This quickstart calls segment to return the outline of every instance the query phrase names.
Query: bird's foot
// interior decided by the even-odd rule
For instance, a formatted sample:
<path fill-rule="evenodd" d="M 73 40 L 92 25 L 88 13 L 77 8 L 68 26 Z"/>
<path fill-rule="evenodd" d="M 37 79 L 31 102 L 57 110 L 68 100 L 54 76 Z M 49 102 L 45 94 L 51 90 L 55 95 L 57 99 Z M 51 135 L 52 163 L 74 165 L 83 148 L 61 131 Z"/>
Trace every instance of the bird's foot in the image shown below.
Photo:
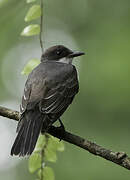
<path fill-rule="evenodd" d="M 58 129 L 61 139 L 60 137 L 60 142 L 62 140 L 62 136 L 63 138 L 65 134 L 65 129 L 64 125 L 60 119 L 59 118 L 60 126 L 56 128 Z"/>
<path fill-rule="evenodd" d="M 60 128 L 62 128 L 65 132 L 65 128 L 63 123 L 62 123 L 61 119 L 58 119 L 60 123 Z"/>
<path fill-rule="evenodd" d="M 51 132 L 51 134 L 55 133 L 54 134 L 56 133 L 57 134 L 59 139 L 60 139 L 60 142 L 63 138 L 64 140 L 65 134 L 65 128 L 61 120 L 59 118 L 60 126 L 59 127 L 53 126 L 51 125 L 48 130 L 47 132 Z M 42 132 L 43 134 L 43 131 Z"/>

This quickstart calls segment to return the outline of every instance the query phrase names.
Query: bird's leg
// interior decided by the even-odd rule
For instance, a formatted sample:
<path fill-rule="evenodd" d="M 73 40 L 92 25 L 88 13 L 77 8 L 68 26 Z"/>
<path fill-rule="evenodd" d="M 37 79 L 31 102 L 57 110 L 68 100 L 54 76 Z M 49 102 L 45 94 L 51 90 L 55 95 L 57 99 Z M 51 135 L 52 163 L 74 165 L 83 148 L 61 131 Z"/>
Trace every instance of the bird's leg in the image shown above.
<path fill-rule="evenodd" d="M 53 132 L 55 128 L 55 134 L 57 131 L 58 135 L 59 137 L 60 135 L 60 141 L 64 138 L 65 134 L 65 128 L 61 120 L 59 119 L 58 119 L 60 123 L 60 125 L 61 126 L 57 127 L 51 125 L 48 130 L 49 132 L 50 128 Z M 43 130 L 42 133 L 44 133 Z"/>
<path fill-rule="evenodd" d="M 61 129 L 65 131 L 65 129 L 64 125 L 61 120 L 60 118 L 58 119 L 60 124 L 60 128 L 63 128 Z"/>
<path fill-rule="evenodd" d="M 62 122 L 60 118 L 58 119 L 60 124 L 60 125 L 61 126 L 57 127 L 60 131 L 60 135 L 61 137 L 60 141 L 61 141 L 63 136 L 64 136 L 65 132 L 65 128 L 63 123 Z"/>

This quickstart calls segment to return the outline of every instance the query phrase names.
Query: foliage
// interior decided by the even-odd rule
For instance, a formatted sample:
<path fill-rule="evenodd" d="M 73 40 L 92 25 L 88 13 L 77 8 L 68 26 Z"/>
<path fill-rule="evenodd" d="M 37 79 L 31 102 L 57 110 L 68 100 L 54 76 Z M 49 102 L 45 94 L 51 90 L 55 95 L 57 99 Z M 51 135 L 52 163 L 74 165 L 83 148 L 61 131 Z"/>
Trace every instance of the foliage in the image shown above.
<path fill-rule="evenodd" d="M 40 136 L 34 151 L 29 160 L 29 171 L 32 173 L 37 172 L 38 176 L 38 179 L 40 180 L 44 179 L 45 180 L 54 180 L 54 174 L 53 169 L 47 166 L 46 167 L 47 162 L 56 162 L 57 158 L 56 152 L 59 151 L 64 150 L 64 144 L 58 140 L 58 139 L 51 136 L 51 135 L 46 134 L 44 135 L 40 135 Z"/>
<path fill-rule="evenodd" d="M 36 35 L 40 33 L 40 26 L 36 24 L 32 24 L 30 25 L 25 27 L 21 34 L 23 36 L 31 36 Z"/>
<path fill-rule="evenodd" d="M 40 5 L 33 5 L 29 10 L 26 16 L 25 15 L 25 20 L 26 22 L 39 18 L 41 15 L 41 9 Z"/>
<path fill-rule="evenodd" d="M 41 16 L 41 9 L 40 5 L 34 5 L 32 6 L 31 6 L 26 15 L 24 20 L 27 22 L 37 19 Z M 21 35 L 25 36 L 29 36 L 38 35 L 40 32 L 40 28 L 39 24 L 32 24 L 27 26 L 23 29 L 23 30 L 21 34 Z M 36 1 L 34 0 L 27 0 L 27 3 L 30 3 Z"/>
<path fill-rule="evenodd" d="M 27 0 L 27 3 L 31 3 L 36 1 L 38 0 Z"/>
<path fill-rule="evenodd" d="M 40 60 L 35 58 L 36 59 L 31 59 L 24 68 L 22 72 L 21 71 L 22 74 L 27 75 L 40 63 Z"/>
<path fill-rule="evenodd" d="M 64 144 L 56 138 L 55 138 L 50 135 L 46 134 L 44 135 L 40 135 L 34 151 L 32 155 L 30 156 L 29 161 L 29 169 L 30 173 L 34 173 L 37 172 L 37 180 L 54 180 L 54 173 L 52 168 L 48 166 L 46 166 L 47 162 L 56 162 L 57 158 L 57 151 L 64 151 Z M 41 15 L 41 9 L 40 5 L 33 5 L 28 11 L 26 15 L 24 20 L 27 22 L 34 20 L 40 17 Z M 36 35 L 40 33 L 40 28 L 39 24 L 33 24 L 26 26 L 23 30 L 21 34 L 23 36 L 31 36 Z M 24 68 L 22 72 L 21 73 L 25 75 L 28 75 L 40 62 L 40 60 L 35 58 L 36 59 L 31 59 Z M 30 3 L 36 1 L 34 0 L 27 0 L 27 3 Z"/>

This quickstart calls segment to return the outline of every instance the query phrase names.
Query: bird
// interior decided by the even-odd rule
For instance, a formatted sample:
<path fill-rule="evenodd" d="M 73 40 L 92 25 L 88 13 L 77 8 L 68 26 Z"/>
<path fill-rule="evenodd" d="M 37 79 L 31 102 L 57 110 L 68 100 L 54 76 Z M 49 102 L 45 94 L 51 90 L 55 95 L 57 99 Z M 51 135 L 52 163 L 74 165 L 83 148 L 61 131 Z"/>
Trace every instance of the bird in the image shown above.
<path fill-rule="evenodd" d="M 77 72 L 76 68 L 72 63 L 73 58 L 86 54 L 82 52 L 73 51 L 66 47 L 62 45 L 56 45 L 47 49 L 42 55 L 40 64 L 32 70 L 32 71 L 28 76 L 27 80 L 25 84 L 24 91 L 22 98 L 22 101 L 20 107 L 20 119 L 19 119 L 16 132 L 17 132 L 17 135 L 11 150 L 11 155 L 26 156 L 31 155 L 34 150 L 37 140 L 41 131 L 45 133 L 48 131 L 49 127 L 51 127 L 53 123 L 59 120 L 62 126 L 63 125 L 60 119 L 61 116 L 72 102 L 75 96 L 79 90 L 79 85 Z"/>

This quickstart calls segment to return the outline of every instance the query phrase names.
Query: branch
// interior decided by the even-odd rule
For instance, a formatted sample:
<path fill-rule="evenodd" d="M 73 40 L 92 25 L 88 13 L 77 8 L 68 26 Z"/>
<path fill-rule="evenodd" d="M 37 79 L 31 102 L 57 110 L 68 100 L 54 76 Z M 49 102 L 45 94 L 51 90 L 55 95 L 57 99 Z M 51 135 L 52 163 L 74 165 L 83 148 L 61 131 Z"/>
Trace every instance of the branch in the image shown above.
<path fill-rule="evenodd" d="M 70 143 L 75 145 L 88 151 L 93 154 L 101 157 L 119 165 L 129 170 L 130 170 L 130 157 L 128 157 L 126 153 L 122 152 L 114 152 L 98 145 L 86 139 L 80 137 L 76 135 L 70 133 L 66 131 L 65 132 L 65 133 L 61 135 L 61 130 L 57 127 L 52 126 L 48 131 L 48 133 L 55 137 L 56 137 Z M 18 111 L 16 111 L 3 107 L 0 106 L 0 116 L 2 116 L 18 121 L 20 116 Z"/>
<path fill-rule="evenodd" d="M 40 45 L 42 53 L 42 55 L 44 51 L 43 46 L 42 34 L 43 30 L 43 0 L 41 0 L 41 4 L 40 7 L 41 5 L 41 10 L 40 23 L 40 34 L 39 35 Z"/>

